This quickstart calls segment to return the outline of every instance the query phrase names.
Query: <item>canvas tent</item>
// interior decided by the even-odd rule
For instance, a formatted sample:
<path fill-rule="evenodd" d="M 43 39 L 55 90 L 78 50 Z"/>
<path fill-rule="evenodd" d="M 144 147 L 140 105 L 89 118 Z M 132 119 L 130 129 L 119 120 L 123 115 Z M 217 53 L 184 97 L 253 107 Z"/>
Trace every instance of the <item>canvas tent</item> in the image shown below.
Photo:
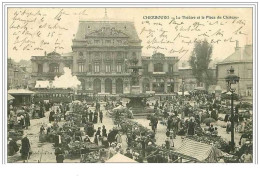
<path fill-rule="evenodd" d="M 8 94 L 8 101 L 11 100 L 15 99 L 12 95 Z"/>
<path fill-rule="evenodd" d="M 119 153 L 118 153 L 112 157 L 108 160 L 107 159 L 106 163 L 137 163 L 136 161 L 123 155 Z"/>
<path fill-rule="evenodd" d="M 174 154 L 185 159 L 194 161 L 195 162 L 205 162 L 212 163 L 217 162 L 218 158 L 222 156 L 223 156 L 222 151 L 211 145 L 210 145 L 185 138 L 181 146 L 175 151 L 174 150 Z"/>

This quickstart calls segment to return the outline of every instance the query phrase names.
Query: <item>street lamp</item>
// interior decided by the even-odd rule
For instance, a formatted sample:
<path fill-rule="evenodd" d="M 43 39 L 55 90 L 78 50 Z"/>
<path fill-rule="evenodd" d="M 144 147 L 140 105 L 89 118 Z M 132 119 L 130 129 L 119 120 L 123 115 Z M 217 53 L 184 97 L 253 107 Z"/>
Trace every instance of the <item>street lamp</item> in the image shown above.
<path fill-rule="evenodd" d="M 239 82 L 240 77 L 236 76 L 234 73 L 234 69 L 231 65 L 231 68 L 227 71 L 229 71 L 229 74 L 225 79 L 227 83 L 228 89 L 231 93 L 231 151 L 234 151 L 235 146 L 234 137 L 234 104 L 233 106 L 234 100 L 234 95 L 235 89 L 232 89 L 232 84 L 235 84 Z"/>
<path fill-rule="evenodd" d="M 183 76 L 182 78 L 182 109 L 183 107 L 182 114 L 182 118 L 186 117 L 185 116 L 184 111 L 184 95 L 185 85 L 185 81 Z"/>

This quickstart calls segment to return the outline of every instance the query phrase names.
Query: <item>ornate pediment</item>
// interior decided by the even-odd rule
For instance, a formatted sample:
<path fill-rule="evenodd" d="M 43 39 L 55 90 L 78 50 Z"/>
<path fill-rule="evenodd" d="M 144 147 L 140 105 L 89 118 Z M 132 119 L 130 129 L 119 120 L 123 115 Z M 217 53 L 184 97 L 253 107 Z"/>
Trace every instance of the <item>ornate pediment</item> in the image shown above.
<path fill-rule="evenodd" d="M 86 33 L 86 37 L 115 37 L 128 38 L 128 35 L 127 35 L 121 31 L 119 30 L 114 29 L 116 28 L 107 27 L 103 27 L 98 30 L 92 31 L 91 33 L 87 34 Z"/>
<path fill-rule="evenodd" d="M 58 59 L 62 56 L 60 54 L 54 51 L 52 52 L 47 54 L 47 57 L 51 59 Z"/>

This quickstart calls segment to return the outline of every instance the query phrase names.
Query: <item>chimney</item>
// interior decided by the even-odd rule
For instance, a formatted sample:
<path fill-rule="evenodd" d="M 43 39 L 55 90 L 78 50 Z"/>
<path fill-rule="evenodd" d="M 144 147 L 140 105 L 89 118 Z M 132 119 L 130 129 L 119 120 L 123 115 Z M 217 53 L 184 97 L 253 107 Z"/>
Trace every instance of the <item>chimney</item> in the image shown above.
<path fill-rule="evenodd" d="M 44 54 L 46 57 L 47 54 L 45 50 Z"/>
<path fill-rule="evenodd" d="M 240 49 L 239 45 L 239 41 L 237 40 L 236 39 L 236 44 L 235 51 L 239 50 Z"/>

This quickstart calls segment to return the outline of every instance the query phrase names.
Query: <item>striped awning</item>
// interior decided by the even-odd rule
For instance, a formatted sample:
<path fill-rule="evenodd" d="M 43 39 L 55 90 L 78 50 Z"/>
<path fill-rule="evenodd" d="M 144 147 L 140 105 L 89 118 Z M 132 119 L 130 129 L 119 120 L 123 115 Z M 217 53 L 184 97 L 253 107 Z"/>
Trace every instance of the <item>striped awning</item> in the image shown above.
<path fill-rule="evenodd" d="M 185 139 L 184 139 L 183 143 L 175 152 L 178 156 L 182 157 L 182 155 L 185 157 L 189 157 L 195 159 L 200 162 L 216 162 L 218 157 L 222 156 L 222 152 L 218 149 L 211 145 L 191 140 L 187 138 Z"/>

